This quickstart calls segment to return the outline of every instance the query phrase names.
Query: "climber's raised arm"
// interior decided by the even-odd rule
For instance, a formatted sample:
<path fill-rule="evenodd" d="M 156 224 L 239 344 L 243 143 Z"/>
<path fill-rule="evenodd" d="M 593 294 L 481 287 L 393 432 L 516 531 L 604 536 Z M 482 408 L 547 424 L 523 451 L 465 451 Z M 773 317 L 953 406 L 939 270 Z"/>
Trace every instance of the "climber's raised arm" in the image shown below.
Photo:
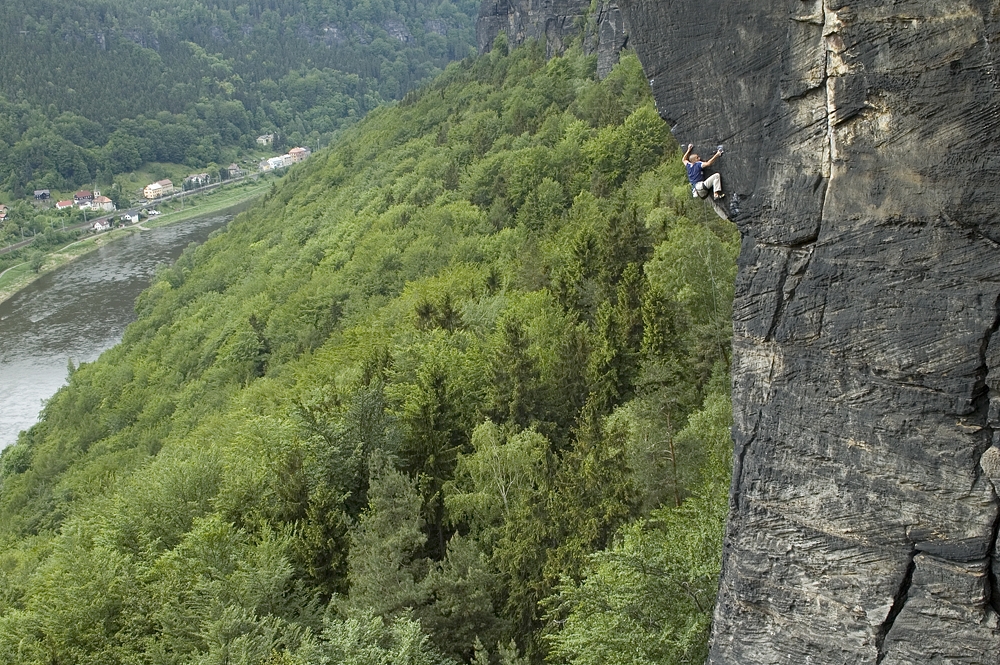
<path fill-rule="evenodd" d="M 720 152 L 722 151 L 717 151 L 711 158 L 703 163 L 703 166 L 707 167 L 712 165 L 722 153 Z"/>

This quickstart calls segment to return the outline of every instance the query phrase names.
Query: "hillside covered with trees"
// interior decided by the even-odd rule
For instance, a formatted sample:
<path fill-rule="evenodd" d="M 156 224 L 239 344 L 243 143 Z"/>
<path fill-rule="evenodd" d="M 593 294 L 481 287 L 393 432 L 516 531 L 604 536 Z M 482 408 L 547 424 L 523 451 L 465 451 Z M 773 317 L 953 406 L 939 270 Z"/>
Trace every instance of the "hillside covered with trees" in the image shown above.
<path fill-rule="evenodd" d="M 438 0 L 433 2 L 304 0 L 235 2 L 227 0 L 81 0 L 69 3 L 52 0 L 11 0 L 0 3 L 0 187 L 17 199 L 37 188 L 67 191 L 86 184 L 108 185 L 115 174 L 136 170 L 145 162 L 171 162 L 197 167 L 230 161 L 239 149 L 254 148 L 257 135 L 277 132 L 279 144 L 321 146 L 333 135 L 384 101 L 399 98 L 410 89 L 440 72 L 448 62 L 467 56 L 475 43 L 474 18 L 477 5 L 473 0 Z"/>
<path fill-rule="evenodd" d="M 167 269 L 137 302 L 138 320 L 100 360 L 71 369 L 70 383 L 47 403 L 41 421 L 0 456 L 0 660 L 6 663 L 394 664 L 473 663 L 702 663 L 718 573 L 731 455 L 729 390 L 730 316 L 739 234 L 690 195 L 676 145 L 655 111 L 637 58 L 627 55 L 605 81 L 595 81 L 595 60 L 574 51 L 547 62 L 537 43 L 508 52 L 502 37 L 490 55 L 462 61 L 396 106 L 376 110 L 325 151 L 298 167 L 258 205 Z"/>

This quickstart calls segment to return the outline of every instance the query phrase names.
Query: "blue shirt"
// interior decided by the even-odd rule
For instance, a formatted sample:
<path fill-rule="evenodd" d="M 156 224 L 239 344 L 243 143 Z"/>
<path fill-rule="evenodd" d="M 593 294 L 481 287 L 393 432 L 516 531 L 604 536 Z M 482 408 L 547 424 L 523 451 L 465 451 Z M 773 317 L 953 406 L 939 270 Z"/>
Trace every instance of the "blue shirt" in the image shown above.
<path fill-rule="evenodd" d="M 693 163 L 686 162 L 685 164 L 690 184 L 694 187 L 696 183 L 704 181 L 703 174 L 703 163 L 700 161 Z"/>

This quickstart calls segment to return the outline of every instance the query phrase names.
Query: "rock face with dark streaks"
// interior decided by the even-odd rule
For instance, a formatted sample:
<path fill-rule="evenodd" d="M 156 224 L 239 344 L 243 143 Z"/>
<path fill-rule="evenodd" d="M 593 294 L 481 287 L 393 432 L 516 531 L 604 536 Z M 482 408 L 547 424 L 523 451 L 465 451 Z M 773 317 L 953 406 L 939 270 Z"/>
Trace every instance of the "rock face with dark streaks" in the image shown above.
<path fill-rule="evenodd" d="M 778 0 L 622 0 L 630 37 L 649 77 L 660 112 L 682 143 L 695 142 L 701 155 L 723 142 L 727 149 L 719 164 L 733 217 L 743 234 L 734 316 L 735 463 L 729 522 L 710 655 L 711 664 L 999 663 L 1000 649 L 997 532 L 1000 477 L 1000 188 L 1000 96 L 998 92 L 999 0 Z"/>
<path fill-rule="evenodd" d="M 602 79 L 607 76 L 618 61 L 620 52 L 628 45 L 628 39 L 627 28 L 617 0 L 604 0 L 597 6 L 591 30 L 586 36 L 585 49 L 588 54 L 596 52 L 598 57 L 597 66 L 597 76 Z"/>
<path fill-rule="evenodd" d="M 518 45 L 530 39 L 544 40 L 548 57 L 563 53 L 572 39 L 584 35 L 584 48 L 587 53 L 598 53 L 598 77 L 603 78 L 617 62 L 620 51 L 627 45 L 627 30 L 617 0 L 601 0 L 592 13 L 590 0 L 483 0 L 477 21 L 477 41 L 480 54 L 489 51 L 499 32 L 505 32 L 511 45 Z"/>
<path fill-rule="evenodd" d="M 545 41 L 549 57 L 563 52 L 569 40 L 581 33 L 591 2 L 580 0 L 482 0 L 477 23 L 477 40 L 480 53 L 488 52 L 500 31 L 506 33 L 511 45 L 518 45 L 529 39 L 540 39 Z"/>

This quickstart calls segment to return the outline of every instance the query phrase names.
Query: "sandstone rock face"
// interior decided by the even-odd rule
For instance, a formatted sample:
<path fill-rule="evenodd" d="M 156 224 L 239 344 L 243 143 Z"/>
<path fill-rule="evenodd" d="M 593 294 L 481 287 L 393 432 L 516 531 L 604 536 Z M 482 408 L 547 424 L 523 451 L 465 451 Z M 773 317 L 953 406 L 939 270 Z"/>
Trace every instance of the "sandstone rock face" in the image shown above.
<path fill-rule="evenodd" d="M 580 34 L 590 5 L 588 0 L 483 0 L 477 21 L 477 40 L 480 54 L 489 51 L 495 38 L 501 31 L 506 33 L 511 45 L 518 45 L 529 39 L 540 39 L 545 41 L 549 57 L 563 52 L 569 39 Z"/>
<path fill-rule="evenodd" d="M 620 52 L 628 45 L 628 36 L 623 14 L 620 9 L 617 0 L 604 0 L 598 5 L 593 23 L 592 31 L 587 34 L 585 42 L 585 49 L 588 54 L 596 52 L 598 57 L 597 66 L 597 76 L 601 79 L 607 76 L 618 61 Z"/>
<path fill-rule="evenodd" d="M 682 143 L 694 142 L 703 155 L 726 143 L 720 167 L 733 218 L 743 234 L 734 316 L 734 476 L 720 590 L 714 619 L 710 663 L 722 664 L 791 663 L 998 663 L 1000 655 L 997 531 L 1000 478 L 1000 196 L 1000 82 L 997 59 L 1000 2 L 996 0 L 781 0 L 771 3 L 747 0 L 622 0 L 630 37 L 652 86 L 659 110 Z"/>
<path fill-rule="evenodd" d="M 617 0 L 601 0 L 591 16 L 591 0 L 483 0 L 477 21 L 477 41 L 480 54 L 489 51 L 496 37 L 501 31 L 506 33 L 512 45 L 518 45 L 529 39 L 545 40 L 548 57 L 563 53 L 569 41 L 585 32 L 584 46 L 587 53 L 598 53 L 598 77 L 603 78 L 617 62 L 619 53 L 627 45 L 627 30 Z"/>

